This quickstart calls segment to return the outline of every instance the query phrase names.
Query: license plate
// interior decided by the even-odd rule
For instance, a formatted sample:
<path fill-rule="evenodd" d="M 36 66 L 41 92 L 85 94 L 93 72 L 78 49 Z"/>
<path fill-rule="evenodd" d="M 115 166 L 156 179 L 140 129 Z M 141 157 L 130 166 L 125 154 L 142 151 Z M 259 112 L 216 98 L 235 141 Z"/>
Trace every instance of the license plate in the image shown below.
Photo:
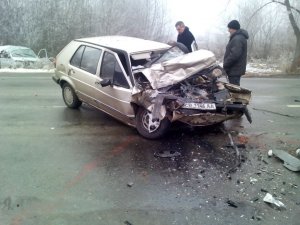
<path fill-rule="evenodd" d="M 185 103 L 182 107 L 182 108 L 191 109 L 209 110 L 216 110 L 216 105 L 213 103 Z"/>

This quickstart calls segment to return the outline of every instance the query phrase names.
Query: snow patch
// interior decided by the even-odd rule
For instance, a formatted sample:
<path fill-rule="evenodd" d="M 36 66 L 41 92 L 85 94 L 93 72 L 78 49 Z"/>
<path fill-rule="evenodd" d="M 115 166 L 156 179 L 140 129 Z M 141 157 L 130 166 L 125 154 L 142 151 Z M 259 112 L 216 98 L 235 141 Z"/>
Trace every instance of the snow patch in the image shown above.
<path fill-rule="evenodd" d="M 0 69 L 0 73 L 28 73 L 54 73 L 54 69 L 32 69 L 18 68 L 14 69 L 8 68 L 3 68 L 5 69 Z"/>
<path fill-rule="evenodd" d="M 268 64 L 260 63 L 249 63 L 247 64 L 246 73 L 260 73 L 265 74 L 276 73 L 280 73 L 282 72 L 277 66 Z"/>

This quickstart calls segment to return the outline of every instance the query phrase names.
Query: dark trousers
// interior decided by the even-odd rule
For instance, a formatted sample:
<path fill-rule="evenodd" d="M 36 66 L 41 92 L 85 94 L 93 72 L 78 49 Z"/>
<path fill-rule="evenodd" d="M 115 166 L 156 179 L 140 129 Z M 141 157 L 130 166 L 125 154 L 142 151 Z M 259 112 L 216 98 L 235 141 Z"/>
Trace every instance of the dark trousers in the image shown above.
<path fill-rule="evenodd" d="M 240 86 L 240 82 L 241 76 L 229 76 L 228 75 L 229 83 L 234 84 Z"/>

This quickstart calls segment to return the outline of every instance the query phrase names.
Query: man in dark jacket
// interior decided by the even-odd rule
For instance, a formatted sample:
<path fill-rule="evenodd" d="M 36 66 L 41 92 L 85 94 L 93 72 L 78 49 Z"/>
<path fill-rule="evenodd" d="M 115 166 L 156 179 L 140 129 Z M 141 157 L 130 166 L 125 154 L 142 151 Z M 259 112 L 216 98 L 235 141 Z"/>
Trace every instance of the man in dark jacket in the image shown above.
<path fill-rule="evenodd" d="M 194 36 L 193 35 L 189 30 L 189 29 L 182 21 L 178 21 L 175 25 L 177 32 L 178 30 L 177 42 L 179 42 L 183 44 L 188 48 L 189 52 L 192 52 L 192 44 L 195 40 Z M 196 42 L 195 43 L 196 45 Z M 196 47 L 197 49 L 197 46 Z"/>
<path fill-rule="evenodd" d="M 232 20 L 228 25 L 228 30 L 230 34 L 230 38 L 229 42 L 226 47 L 226 51 L 224 56 L 223 67 L 226 72 L 228 76 L 229 82 L 233 84 L 240 85 L 240 80 L 242 75 L 244 75 L 246 71 L 247 57 L 247 40 L 249 36 L 247 31 L 243 29 L 240 29 L 240 25 L 238 21 L 236 20 Z"/>

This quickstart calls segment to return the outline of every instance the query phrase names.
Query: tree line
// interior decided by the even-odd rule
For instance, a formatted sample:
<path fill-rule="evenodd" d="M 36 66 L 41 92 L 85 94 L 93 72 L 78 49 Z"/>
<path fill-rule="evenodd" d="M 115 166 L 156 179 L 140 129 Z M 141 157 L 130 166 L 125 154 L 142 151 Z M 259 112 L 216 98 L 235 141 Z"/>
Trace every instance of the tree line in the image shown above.
<path fill-rule="evenodd" d="M 67 43 L 76 38 L 106 35 L 126 35 L 150 39 L 163 40 L 168 33 L 164 28 L 167 20 L 164 14 L 164 9 L 165 5 L 164 1 L 158 0 L 147 1 L 139 0 L 57 0 L 1 0 L 0 5 L 1 16 L 0 19 L 1 26 L 0 39 L 0 45 L 19 45 L 31 47 L 33 50 L 37 51 L 42 48 L 46 48 L 51 55 L 56 55 Z"/>
<path fill-rule="evenodd" d="M 160 41 L 167 42 L 171 39 L 175 39 L 174 34 L 174 26 L 169 14 L 169 10 L 172 5 L 172 0 L 71 0 L 0 0 L 1 18 L 0 45 L 20 45 L 30 47 L 37 52 L 40 48 L 46 48 L 51 56 L 55 56 L 67 43 L 76 38 L 106 35 L 125 35 Z M 250 37 L 248 44 L 249 50 L 249 59 L 256 59 L 286 61 L 288 71 L 296 71 L 300 66 L 300 0 L 228 0 L 228 6 L 219 19 L 223 32 L 207 34 L 203 37 L 199 37 L 200 47 L 212 50 L 221 60 L 228 40 L 228 35 L 224 25 L 232 19 L 238 19 L 244 28 L 248 30 Z"/>

